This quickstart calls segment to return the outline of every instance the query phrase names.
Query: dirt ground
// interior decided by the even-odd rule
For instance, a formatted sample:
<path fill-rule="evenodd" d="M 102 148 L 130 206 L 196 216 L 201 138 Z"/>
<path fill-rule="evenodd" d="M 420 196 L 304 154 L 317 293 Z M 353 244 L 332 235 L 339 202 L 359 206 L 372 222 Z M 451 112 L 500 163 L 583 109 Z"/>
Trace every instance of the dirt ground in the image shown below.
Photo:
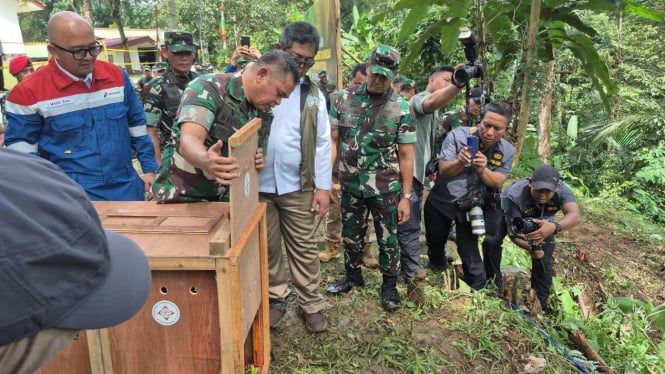
<path fill-rule="evenodd" d="M 413 321 L 412 314 L 404 307 L 396 313 L 389 314 L 381 310 L 379 292 L 381 280 L 377 270 L 363 269 L 367 285 L 339 298 L 325 295 L 325 288 L 343 275 L 342 259 L 338 259 L 322 265 L 321 291 L 328 304 L 326 312 L 330 330 L 321 334 L 310 334 L 304 329 L 302 321 L 296 312 L 295 297 L 289 299 L 288 313 L 278 328 L 271 331 L 272 350 L 274 357 L 270 373 L 401 373 L 382 357 L 378 342 L 394 339 L 396 334 L 405 334 L 404 345 L 415 352 L 441 355 L 444 368 L 428 369 L 419 372 L 456 373 L 522 373 L 532 348 L 516 331 L 507 331 L 495 340 L 504 357 L 513 357 L 509 362 L 492 362 L 492 355 L 471 362 L 463 345 L 451 342 L 469 341 L 469 335 L 449 327 L 465 318 L 463 310 L 471 305 L 471 298 L 462 294 L 441 305 L 428 305 L 421 310 L 417 321 Z M 609 297 L 626 296 L 658 305 L 665 302 L 665 248 L 652 246 L 634 236 L 617 233 L 613 227 L 597 223 L 590 219 L 585 219 L 573 230 L 564 232 L 557 237 L 554 271 L 568 285 L 579 285 L 583 290 L 583 302 L 593 314 L 598 313 Z M 436 292 L 445 286 L 445 281 L 430 273 L 425 292 Z M 404 301 L 407 291 L 403 284 L 398 287 Z M 396 351 L 396 356 L 405 353 Z M 424 255 L 421 262 L 427 262 Z M 349 365 L 339 364 L 346 361 Z"/>

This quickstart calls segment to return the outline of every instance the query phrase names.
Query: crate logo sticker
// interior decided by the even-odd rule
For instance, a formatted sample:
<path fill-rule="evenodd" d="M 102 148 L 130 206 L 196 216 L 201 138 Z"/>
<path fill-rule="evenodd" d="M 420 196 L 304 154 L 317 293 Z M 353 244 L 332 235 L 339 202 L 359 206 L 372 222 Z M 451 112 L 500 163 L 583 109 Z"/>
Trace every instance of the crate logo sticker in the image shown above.
<path fill-rule="evenodd" d="M 166 300 L 162 300 L 154 304 L 152 310 L 152 314 L 153 318 L 158 324 L 166 326 L 174 325 L 178 321 L 180 317 L 180 313 L 179 309 L 175 303 Z"/>

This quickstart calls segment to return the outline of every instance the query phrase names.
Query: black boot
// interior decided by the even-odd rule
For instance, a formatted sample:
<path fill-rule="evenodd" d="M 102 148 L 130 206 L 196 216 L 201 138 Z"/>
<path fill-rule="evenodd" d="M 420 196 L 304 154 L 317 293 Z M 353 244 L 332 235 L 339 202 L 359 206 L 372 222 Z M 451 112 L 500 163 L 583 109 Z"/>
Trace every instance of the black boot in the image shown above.
<path fill-rule="evenodd" d="M 383 283 L 381 288 L 382 306 L 386 311 L 394 311 L 400 308 L 400 297 L 396 287 L 397 280 L 396 276 L 383 275 Z"/>
<path fill-rule="evenodd" d="M 362 268 L 355 268 L 353 269 L 347 269 L 345 277 L 331 286 L 326 289 L 327 293 L 335 295 L 347 293 L 355 286 L 364 286 L 364 281 L 362 275 Z"/>

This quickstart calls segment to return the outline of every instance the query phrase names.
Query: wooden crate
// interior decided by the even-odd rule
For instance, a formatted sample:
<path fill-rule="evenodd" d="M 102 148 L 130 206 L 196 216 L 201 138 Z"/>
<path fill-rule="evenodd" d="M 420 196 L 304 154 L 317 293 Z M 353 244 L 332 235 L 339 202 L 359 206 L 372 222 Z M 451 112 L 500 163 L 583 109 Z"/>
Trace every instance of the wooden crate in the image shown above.
<path fill-rule="evenodd" d="M 247 366 L 252 365 L 262 373 L 268 373 L 270 358 L 267 255 L 266 206 L 258 203 L 258 174 L 254 168 L 253 159 L 256 146 L 243 148 L 243 144 L 256 144 L 256 122 L 252 133 L 243 135 L 241 141 L 231 145 L 241 163 L 241 176 L 232 187 L 231 205 L 221 202 L 206 202 L 182 204 L 157 204 L 153 202 L 94 202 L 105 229 L 122 233 L 136 241 L 147 255 L 152 272 L 152 289 L 145 305 L 134 317 L 122 324 L 108 329 L 86 331 L 81 337 L 41 370 L 41 374 L 80 373 L 128 374 L 142 373 L 244 373 Z M 230 206 L 232 221 L 226 216 Z"/>

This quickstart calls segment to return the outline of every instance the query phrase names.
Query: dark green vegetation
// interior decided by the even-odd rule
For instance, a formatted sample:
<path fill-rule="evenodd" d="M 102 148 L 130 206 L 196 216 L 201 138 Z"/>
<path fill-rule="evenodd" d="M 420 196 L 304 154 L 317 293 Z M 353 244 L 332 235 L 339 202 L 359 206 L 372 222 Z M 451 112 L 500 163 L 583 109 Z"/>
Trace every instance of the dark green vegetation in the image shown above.
<path fill-rule="evenodd" d="M 665 150 L 663 118 L 665 111 L 665 4 L 662 0 L 616 1 L 488 1 L 340 0 L 342 19 L 345 75 L 356 59 L 365 60 L 376 43 L 394 44 L 406 56 L 400 72 L 418 82 L 418 90 L 424 89 L 432 66 L 467 62 L 457 38 L 459 26 L 471 27 L 479 41 L 480 57 L 487 73 L 485 83 L 495 100 L 507 100 L 514 105 L 516 116 L 528 99 L 531 108 L 522 115 L 524 133 L 518 131 L 517 120 L 508 137 L 522 148 L 519 162 L 513 170 L 513 178 L 529 175 L 533 168 L 545 160 L 560 169 L 566 183 L 574 187 L 584 213 L 582 225 L 562 236 L 557 251 L 557 296 L 553 297 L 556 313 L 537 322 L 565 349 L 574 349 L 570 336 L 580 329 L 600 355 L 620 373 L 663 372 L 665 361 L 661 307 L 665 302 L 663 232 L 665 217 Z M 291 309 L 284 326 L 272 334 L 275 357 L 274 373 L 417 373 L 522 372 L 530 357 L 545 358 L 550 373 L 576 372 L 576 368 L 522 317 L 485 293 L 470 294 L 444 291 L 440 279 L 432 275 L 426 290 L 429 300 L 424 308 L 405 307 L 390 316 L 379 309 L 379 275 L 366 269 L 368 286 L 346 297 L 329 299 L 328 317 L 332 328 L 327 334 L 309 335 Z M 252 1 L 226 0 L 226 25 L 230 37 L 247 33 L 261 50 L 271 48 L 285 22 L 301 19 L 309 1 L 261 0 Z M 179 27 L 190 29 L 210 51 L 211 61 L 222 67 L 225 55 L 219 35 L 219 1 L 178 0 L 176 6 Z M 46 2 L 46 11 L 21 16 L 25 41 L 45 41 L 45 23 L 52 11 L 79 8 L 80 0 L 69 2 Z M 155 2 L 123 1 L 122 21 L 125 27 L 151 27 Z M 531 5 L 540 4 L 534 44 L 536 59 L 526 61 Z M 112 22 L 105 0 L 93 0 L 92 7 L 96 26 L 109 26 Z M 341 263 L 324 265 L 322 289 L 342 274 Z M 506 253 L 506 262 L 523 266 L 526 261 L 521 252 Z M 167 1 L 159 1 L 162 30 L 169 26 Z M 579 310 L 580 298 L 593 317 L 586 319 Z M 586 261 L 580 261 L 578 253 L 586 252 Z M 630 314 L 630 304 L 642 307 Z M 460 97 L 450 108 L 463 105 Z"/>

